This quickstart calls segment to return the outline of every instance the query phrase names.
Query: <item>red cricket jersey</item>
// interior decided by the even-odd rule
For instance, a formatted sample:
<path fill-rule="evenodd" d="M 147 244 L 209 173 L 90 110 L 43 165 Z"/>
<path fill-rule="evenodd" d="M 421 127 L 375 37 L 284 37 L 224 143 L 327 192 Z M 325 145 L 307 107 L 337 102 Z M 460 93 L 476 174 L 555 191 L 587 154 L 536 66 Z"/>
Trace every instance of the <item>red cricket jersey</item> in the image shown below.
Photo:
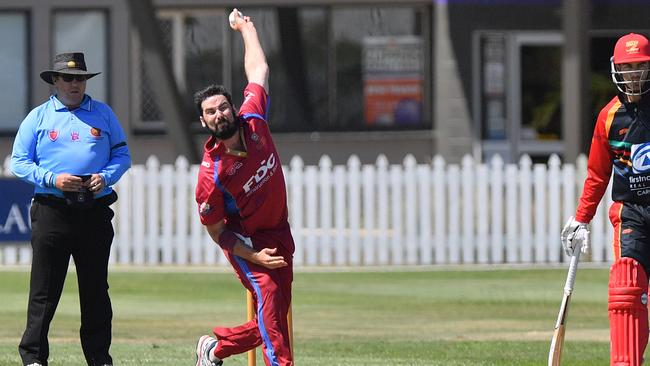
<path fill-rule="evenodd" d="M 588 173 L 575 217 L 577 221 L 588 223 L 593 217 L 600 201 L 605 192 L 611 176 L 613 181 L 612 192 L 612 199 L 616 202 L 628 202 L 646 205 L 650 204 L 650 97 L 644 97 L 637 103 L 628 103 L 623 96 L 616 96 L 600 111 L 593 134 L 588 162 Z"/>
<path fill-rule="evenodd" d="M 228 153 L 223 143 L 211 137 L 206 141 L 195 194 L 201 221 L 204 225 L 215 224 L 224 219 L 228 229 L 247 237 L 252 237 L 254 244 L 256 235 L 265 233 L 282 240 L 292 252 L 293 247 L 288 224 L 288 212 L 286 198 L 286 188 L 281 163 L 266 120 L 267 103 L 268 97 L 263 87 L 250 82 L 244 90 L 244 100 L 238 115 L 242 122 L 241 132 L 247 152 L 246 156 L 239 156 Z"/>

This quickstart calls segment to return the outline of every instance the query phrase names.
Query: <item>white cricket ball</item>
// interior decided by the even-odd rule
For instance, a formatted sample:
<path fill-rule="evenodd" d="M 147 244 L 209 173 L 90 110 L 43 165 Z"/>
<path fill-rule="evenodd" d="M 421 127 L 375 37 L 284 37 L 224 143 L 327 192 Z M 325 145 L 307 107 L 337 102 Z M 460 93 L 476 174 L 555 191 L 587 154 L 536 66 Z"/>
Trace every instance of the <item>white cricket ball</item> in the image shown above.
<path fill-rule="evenodd" d="M 231 26 L 234 26 L 235 24 L 235 19 L 234 14 L 232 11 L 229 16 L 229 22 Z M 243 18 L 243 14 L 239 11 L 237 11 L 239 17 L 242 18 Z"/>

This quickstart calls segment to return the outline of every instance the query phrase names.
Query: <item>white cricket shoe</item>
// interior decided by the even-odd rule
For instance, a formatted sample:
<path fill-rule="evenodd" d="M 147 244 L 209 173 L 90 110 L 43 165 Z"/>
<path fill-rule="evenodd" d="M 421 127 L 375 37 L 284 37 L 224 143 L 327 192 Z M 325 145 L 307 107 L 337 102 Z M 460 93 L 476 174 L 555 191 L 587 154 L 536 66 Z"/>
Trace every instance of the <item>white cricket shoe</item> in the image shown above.
<path fill-rule="evenodd" d="M 214 338 L 207 335 L 203 335 L 198 341 L 196 351 L 197 359 L 196 366 L 221 366 L 223 362 L 222 360 L 212 361 L 210 359 L 210 354 L 216 346 L 218 341 Z"/>

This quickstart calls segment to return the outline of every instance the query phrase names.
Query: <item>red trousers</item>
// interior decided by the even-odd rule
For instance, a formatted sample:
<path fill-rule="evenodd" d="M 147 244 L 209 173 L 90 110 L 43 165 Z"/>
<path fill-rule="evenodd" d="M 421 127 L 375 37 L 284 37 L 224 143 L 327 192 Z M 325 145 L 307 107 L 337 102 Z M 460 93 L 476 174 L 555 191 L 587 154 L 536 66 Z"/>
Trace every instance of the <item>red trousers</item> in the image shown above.
<path fill-rule="evenodd" d="M 226 251 L 224 251 L 244 287 L 250 291 L 253 295 L 256 318 L 236 327 L 215 327 L 213 331 L 219 341 L 214 353 L 221 359 L 248 351 L 262 345 L 265 364 L 268 366 L 293 365 L 293 359 L 291 351 L 287 318 L 288 310 L 291 303 L 291 288 L 293 277 L 293 242 L 289 234 L 290 243 L 279 244 L 276 240 L 265 241 L 263 247 L 277 247 L 276 255 L 282 255 L 289 266 L 276 269 L 270 269 L 247 261 Z M 257 240 L 253 239 L 254 246 L 258 249 L 256 244 Z"/>

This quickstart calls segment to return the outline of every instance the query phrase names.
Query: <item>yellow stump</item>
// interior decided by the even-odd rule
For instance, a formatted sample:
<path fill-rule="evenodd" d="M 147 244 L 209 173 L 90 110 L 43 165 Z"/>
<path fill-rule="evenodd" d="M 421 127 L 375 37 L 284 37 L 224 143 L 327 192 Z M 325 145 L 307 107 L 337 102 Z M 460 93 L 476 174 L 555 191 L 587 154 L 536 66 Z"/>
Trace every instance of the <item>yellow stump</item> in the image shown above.
<path fill-rule="evenodd" d="M 247 290 L 247 321 L 248 321 L 252 320 L 255 316 L 255 311 L 253 301 L 253 296 L 251 292 Z M 255 366 L 256 364 L 256 349 L 252 349 L 247 352 L 248 360 L 248 366 Z"/>
<path fill-rule="evenodd" d="M 292 312 L 292 308 L 291 303 L 288 310 L 287 319 L 289 330 L 289 335 L 290 349 L 293 357 L 293 329 Z"/>

